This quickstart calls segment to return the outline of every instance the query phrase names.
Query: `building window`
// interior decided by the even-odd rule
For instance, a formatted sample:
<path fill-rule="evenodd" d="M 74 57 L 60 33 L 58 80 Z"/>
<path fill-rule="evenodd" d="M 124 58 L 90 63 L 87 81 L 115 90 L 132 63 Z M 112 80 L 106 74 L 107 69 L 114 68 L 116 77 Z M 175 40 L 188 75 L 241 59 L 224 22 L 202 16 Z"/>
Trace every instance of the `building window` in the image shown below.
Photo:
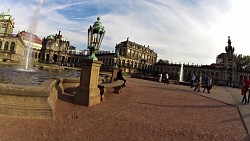
<path fill-rule="evenodd" d="M 51 42 L 48 42 L 46 48 L 47 49 L 51 49 L 49 48 L 53 45 L 52 44 Z"/>
<path fill-rule="evenodd" d="M 9 42 L 7 41 L 4 46 L 4 50 L 8 50 Z"/>
<path fill-rule="evenodd" d="M 10 50 L 13 52 L 15 49 L 15 43 L 13 41 L 11 44 Z"/>
<path fill-rule="evenodd" d="M 3 24 L 2 28 L 1 29 L 1 33 L 5 33 L 6 29 L 6 24 Z"/>

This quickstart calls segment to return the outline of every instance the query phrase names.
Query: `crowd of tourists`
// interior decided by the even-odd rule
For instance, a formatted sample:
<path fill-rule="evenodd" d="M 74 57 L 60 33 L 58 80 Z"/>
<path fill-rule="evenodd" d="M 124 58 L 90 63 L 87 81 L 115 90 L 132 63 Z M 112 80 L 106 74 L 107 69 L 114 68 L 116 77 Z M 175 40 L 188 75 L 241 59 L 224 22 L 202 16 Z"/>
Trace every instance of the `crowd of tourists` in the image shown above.
<path fill-rule="evenodd" d="M 197 77 L 193 74 L 191 77 L 191 88 L 194 88 L 194 91 L 196 91 L 200 92 L 203 87 L 203 91 L 204 93 L 207 89 L 207 93 L 210 94 L 210 92 L 213 86 L 212 83 L 212 76 L 209 74 L 203 79 L 201 75 L 197 76 Z M 244 79 L 243 86 L 242 84 L 241 94 L 243 95 L 242 102 L 243 103 L 245 104 L 250 102 L 250 77 L 245 76 Z M 159 82 L 160 82 L 164 81 L 164 85 L 167 84 L 168 86 L 169 82 L 169 77 L 168 73 L 165 73 L 164 76 L 161 74 L 159 74 Z M 247 94 L 248 92 L 248 96 Z"/>
<path fill-rule="evenodd" d="M 196 91 L 200 92 L 200 90 L 202 87 L 202 86 L 204 87 L 203 91 L 204 93 L 207 89 L 207 93 L 209 94 L 211 89 L 212 89 L 212 76 L 209 74 L 205 77 L 204 82 L 203 84 L 202 81 L 203 83 L 202 76 L 200 75 L 197 77 L 193 74 L 191 78 L 191 88 L 195 87 L 194 88 L 194 91 Z"/>

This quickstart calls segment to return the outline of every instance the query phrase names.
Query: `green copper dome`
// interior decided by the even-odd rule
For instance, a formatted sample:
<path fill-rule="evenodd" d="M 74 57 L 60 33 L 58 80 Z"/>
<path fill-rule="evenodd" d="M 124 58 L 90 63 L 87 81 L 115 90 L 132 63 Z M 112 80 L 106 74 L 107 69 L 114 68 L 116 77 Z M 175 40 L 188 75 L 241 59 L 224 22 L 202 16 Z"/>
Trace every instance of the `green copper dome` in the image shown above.
<path fill-rule="evenodd" d="M 50 39 L 55 40 L 55 35 L 51 35 L 47 36 L 47 39 Z"/>
<path fill-rule="evenodd" d="M 100 17 L 98 17 L 96 22 L 94 23 L 93 28 L 94 33 L 102 33 L 100 34 L 104 33 L 104 26 L 102 26 L 102 23 L 100 21 Z"/>
<path fill-rule="evenodd" d="M 52 35 L 50 35 L 46 37 L 47 39 L 56 40 L 56 35 L 54 34 Z M 65 37 L 61 36 L 60 40 L 63 41 L 67 41 L 67 39 Z"/>

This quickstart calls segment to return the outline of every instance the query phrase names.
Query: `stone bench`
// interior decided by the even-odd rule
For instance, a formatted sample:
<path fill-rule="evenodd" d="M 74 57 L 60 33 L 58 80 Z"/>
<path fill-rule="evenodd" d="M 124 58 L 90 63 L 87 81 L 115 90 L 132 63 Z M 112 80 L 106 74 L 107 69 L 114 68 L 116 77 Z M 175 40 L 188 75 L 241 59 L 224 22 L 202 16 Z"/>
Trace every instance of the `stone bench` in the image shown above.
<path fill-rule="evenodd" d="M 104 83 L 98 84 L 98 88 L 100 89 L 101 101 L 105 100 L 104 99 L 104 93 L 106 93 L 106 89 L 104 88 L 114 88 L 114 91 L 112 92 L 120 94 L 118 93 L 120 93 L 120 89 L 121 89 L 124 82 L 123 80 L 117 80 L 117 81 L 110 83 Z"/>

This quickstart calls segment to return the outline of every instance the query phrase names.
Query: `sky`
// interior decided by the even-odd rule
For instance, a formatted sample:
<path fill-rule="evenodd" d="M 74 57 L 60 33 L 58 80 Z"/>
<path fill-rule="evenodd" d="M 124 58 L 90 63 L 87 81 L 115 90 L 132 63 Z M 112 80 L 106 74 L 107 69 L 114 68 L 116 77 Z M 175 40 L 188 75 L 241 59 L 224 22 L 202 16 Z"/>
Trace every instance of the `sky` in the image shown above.
<path fill-rule="evenodd" d="M 250 25 L 250 0 L 155 0 L 0 0 L 0 12 L 6 12 L 10 8 L 10 13 L 15 19 L 14 35 L 20 31 L 29 29 L 30 25 L 35 25 L 35 33 L 38 37 L 43 38 L 49 35 L 55 34 L 59 32 L 74 46 L 79 50 L 87 49 L 87 29 L 95 22 L 97 17 L 100 17 L 106 32 L 100 48 L 100 50 L 115 51 L 115 45 L 125 40 L 129 37 L 130 41 L 147 46 L 158 54 L 158 59 L 167 60 L 174 63 L 205 64 L 211 64 L 216 62 L 216 56 L 221 53 L 225 53 L 225 49 L 229 35 L 231 37 L 232 45 L 235 49 L 235 54 L 250 55 L 249 43 Z M 39 12 L 36 11 L 41 3 Z"/>

